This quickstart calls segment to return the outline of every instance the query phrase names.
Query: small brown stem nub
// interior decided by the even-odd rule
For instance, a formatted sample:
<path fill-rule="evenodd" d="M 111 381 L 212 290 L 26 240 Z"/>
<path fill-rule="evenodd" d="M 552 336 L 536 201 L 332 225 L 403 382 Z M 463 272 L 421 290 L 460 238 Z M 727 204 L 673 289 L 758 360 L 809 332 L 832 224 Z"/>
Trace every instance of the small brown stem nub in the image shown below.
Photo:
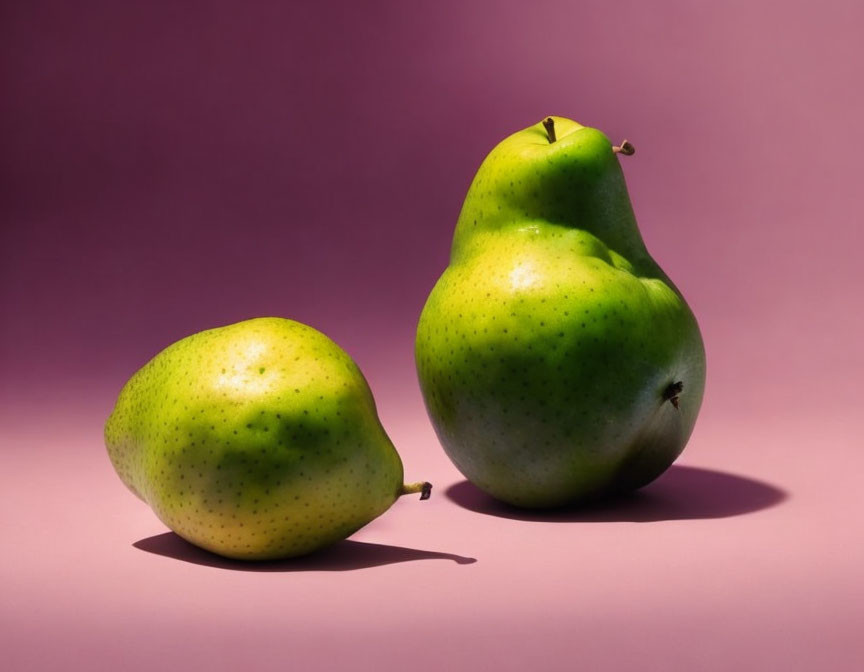
<path fill-rule="evenodd" d="M 635 148 L 632 143 L 625 139 L 622 142 L 620 146 L 612 146 L 613 152 L 622 154 L 628 156 L 635 154 Z"/>
<path fill-rule="evenodd" d="M 401 495 L 420 493 L 420 500 L 427 500 L 431 497 L 432 484 L 428 482 L 417 482 L 403 485 L 400 494 Z"/>
<path fill-rule="evenodd" d="M 683 389 L 683 381 L 678 381 L 669 384 L 663 393 L 663 399 L 671 402 L 673 406 L 677 409 L 679 408 L 679 395 Z"/>
<path fill-rule="evenodd" d="M 554 121 L 552 117 L 547 117 L 542 123 L 547 132 L 548 137 L 550 144 L 556 142 L 556 135 L 555 130 Z"/>

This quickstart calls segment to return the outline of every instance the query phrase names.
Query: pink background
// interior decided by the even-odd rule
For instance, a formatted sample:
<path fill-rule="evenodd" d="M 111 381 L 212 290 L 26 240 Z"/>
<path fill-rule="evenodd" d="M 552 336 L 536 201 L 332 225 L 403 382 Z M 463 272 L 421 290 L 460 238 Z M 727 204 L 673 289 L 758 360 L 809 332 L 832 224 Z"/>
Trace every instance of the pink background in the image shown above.
<path fill-rule="evenodd" d="M 864 565 L 860 379 L 864 373 L 860 126 L 864 111 L 861 2 L 305 3 L 119 3 L 5 3 L 0 22 L 0 359 L 0 520 L 2 524 L 0 644 L 4 669 L 274 669 L 455 669 L 860 670 L 864 664 Z M 638 147 L 624 165 L 643 235 L 654 256 L 686 294 L 702 325 L 709 357 L 709 381 L 702 415 L 680 465 L 632 498 L 588 510 L 528 515 L 497 507 L 468 486 L 442 453 L 426 418 L 413 371 L 413 329 L 426 296 L 445 263 L 460 202 L 481 159 L 499 139 L 550 114 L 568 115 Z M 371 383 L 383 421 L 406 462 L 407 475 L 436 483 L 431 501 L 400 500 L 387 515 L 325 553 L 296 561 L 254 566 L 229 563 L 183 544 L 123 487 L 105 456 L 100 431 L 120 384 L 163 346 L 194 331 L 258 315 L 290 316 L 325 331 L 355 357 Z"/>

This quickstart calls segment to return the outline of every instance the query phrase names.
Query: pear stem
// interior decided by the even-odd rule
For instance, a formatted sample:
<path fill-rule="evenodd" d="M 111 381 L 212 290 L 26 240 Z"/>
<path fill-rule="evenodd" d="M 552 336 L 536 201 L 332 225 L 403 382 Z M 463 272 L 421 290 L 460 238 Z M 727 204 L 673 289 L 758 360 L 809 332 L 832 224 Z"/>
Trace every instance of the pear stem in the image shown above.
<path fill-rule="evenodd" d="M 547 117 L 542 123 L 547 132 L 548 137 L 550 144 L 556 142 L 556 135 L 555 130 L 554 121 L 552 117 Z"/>
<path fill-rule="evenodd" d="M 635 152 L 635 147 L 628 140 L 624 139 L 620 146 L 613 146 L 612 149 L 615 154 L 620 153 L 627 156 L 633 155 Z"/>
<path fill-rule="evenodd" d="M 421 493 L 420 500 L 425 500 L 431 497 L 432 484 L 428 482 L 414 482 L 416 483 L 404 484 L 401 489 L 400 496 L 410 494 Z"/>
<path fill-rule="evenodd" d="M 675 409 L 679 409 L 679 395 L 683 389 L 683 381 L 677 381 L 669 384 L 663 393 L 663 399 L 671 402 Z"/>

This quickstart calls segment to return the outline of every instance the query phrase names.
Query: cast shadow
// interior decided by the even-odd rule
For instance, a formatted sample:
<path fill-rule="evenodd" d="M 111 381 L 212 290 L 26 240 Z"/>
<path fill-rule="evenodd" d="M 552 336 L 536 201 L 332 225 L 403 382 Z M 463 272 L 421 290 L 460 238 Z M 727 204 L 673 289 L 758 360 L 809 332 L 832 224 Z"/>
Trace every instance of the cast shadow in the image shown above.
<path fill-rule="evenodd" d="M 459 564 L 471 564 L 476 562 L 475 558 L 464 557 L 455 554 L 349 540 L 345 540 L 306 556 L 276 561 L 245 561 L 228 559 L 197 547 L 173 532 L 167 532 L 139 540 L 132 545 L 140 550 L 190 563 L 230 570 L 266 572 L 331 571 L 349 571 L 418 560 L 449 560 Z"/>
<path fill-rule="evenodd" d="M 668 520 L 704 519 L 738 516 L 775 506 L 787 498 L 787 493 L 768 483 L 728 473 L 698 467 L 672 466 L 660 478 L 638 491 L 562 509 L 548 510 L 530 510 L 520 509 L 497 501 L 465 480 L 450 486 L 445 493 L 450 500 L 464 508 L 481 514 L 526 521 L 567 522 L 652 522 Z"/>

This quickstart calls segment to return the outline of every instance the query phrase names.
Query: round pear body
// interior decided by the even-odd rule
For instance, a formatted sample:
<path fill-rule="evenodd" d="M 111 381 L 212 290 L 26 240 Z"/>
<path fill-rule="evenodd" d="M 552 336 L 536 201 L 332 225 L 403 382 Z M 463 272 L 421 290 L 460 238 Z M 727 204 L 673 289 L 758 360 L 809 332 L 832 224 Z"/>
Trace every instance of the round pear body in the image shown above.
<path fill-rule="evenodd" d="M 243 559 L 275 559 L 305 554 L 344 538 L 387 510 L 403 491 L 401 460 L 381 425 L 369 387 L 353 360 L 327 336 L 305 325 L 281 318 L 259 318 L 194 334 L 171 345 L 138 371 L 125 385 L 105 428 L 106 445 L 113 465 L 124 483 L 170 528 L 191 543 L 227 557 Z"/>
<path fill-rule="evenodd" d="M 682 295 L 646 251 L 634 217 L 615 149 L 602 132 L 553 116 L 554 137 L 541 122 L 502 141 L 483 162 L 469 190 L 455 232 L 450 263 L 430 294 L 418 324 L 415 361 L 427 410 L 446 453 L 463 474 L 478 487 L 500 500 L 522 507 L 553 507 L 647 484 L 666 470 L 682 451 L 692 431 L 703 396 L 706 357 L 697 323 Z"/>

